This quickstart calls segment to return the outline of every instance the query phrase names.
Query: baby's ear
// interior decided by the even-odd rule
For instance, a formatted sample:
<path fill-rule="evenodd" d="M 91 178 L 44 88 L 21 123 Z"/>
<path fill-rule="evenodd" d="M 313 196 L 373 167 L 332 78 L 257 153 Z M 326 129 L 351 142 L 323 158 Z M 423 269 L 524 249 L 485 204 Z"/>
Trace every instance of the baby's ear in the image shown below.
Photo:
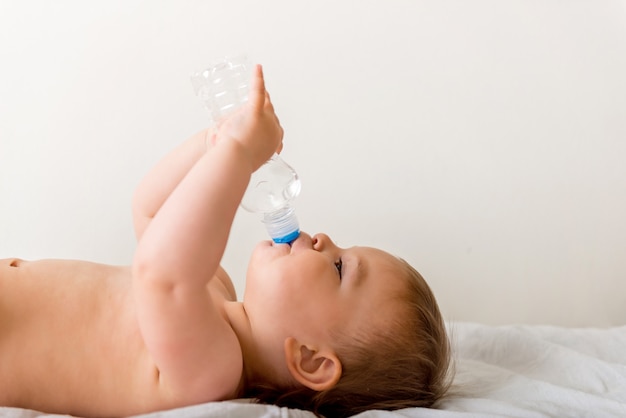
<path fill-rule="evenodd" d="M 320 348 L 313 345 L 304 344 L 292 337 L 288 337 L 285 341 L 284 346 L 287 366 L 292 376 L 301 384 L 313 390 L 320 391 L 332 388 L 340 379 L 342 372 L 342 366 L 334 351 L 328 348 Z"/>

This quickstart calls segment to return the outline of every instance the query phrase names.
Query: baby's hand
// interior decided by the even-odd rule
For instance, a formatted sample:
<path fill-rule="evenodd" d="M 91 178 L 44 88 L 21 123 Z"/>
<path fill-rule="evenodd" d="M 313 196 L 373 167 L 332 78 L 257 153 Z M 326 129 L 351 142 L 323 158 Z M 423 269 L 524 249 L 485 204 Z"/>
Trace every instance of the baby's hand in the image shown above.
<path fill-rule="evenodd" d="M 283 130 L 276 115 L 268 93 L 265 88 L 262 66 L 256 65 L 254 69 L 248 101 L 231 115 L 219 123 L 215 141 L 233 140 L 242 146 L 245 155 L 253 170 L 257 169 L 270 158 L 273 153 L 278 152 L 282 149 Z"/>

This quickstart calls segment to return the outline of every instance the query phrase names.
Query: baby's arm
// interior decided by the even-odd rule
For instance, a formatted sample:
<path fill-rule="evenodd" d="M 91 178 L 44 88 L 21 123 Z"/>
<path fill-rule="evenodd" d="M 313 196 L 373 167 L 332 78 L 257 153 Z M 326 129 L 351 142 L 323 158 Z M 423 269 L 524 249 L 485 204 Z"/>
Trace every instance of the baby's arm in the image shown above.
<path fill-rule="evenodd" d="M 135 234 L 138 241 L 142 238 L 143 233 L 162 205 L 172 192 L 193 166 L 204 154 L 209 143 L 208 137 L 213 133 L 213 129 L 205 129 L 195 134 L 172 151 L 156 164 L 142 180 L 133 195 L 132 209 Z"/>
<path fill-rule="evenodd" d="M 158 369 L 159 383 L 168 391 L 184 390 L 187 396 L 208 396 L 214 399 L 233 395 L 233 393 L 208 393 L 206 389 L 221 390 L 236 387 L 243 367 L 237 337 L 211 300 L 207 286 L 217 270 L 224 251 L 233 219 L 252 172 L 262 164 L 279 148 L 282 138 L 282 130 L 266 92 L 261 69 L 257 67 L 248 103 L 221 124 L 215 144 L 197 160 L 162 204 L 141 236 L 133 263 L 134 289 L 139 323 L 143 337 Z"/>

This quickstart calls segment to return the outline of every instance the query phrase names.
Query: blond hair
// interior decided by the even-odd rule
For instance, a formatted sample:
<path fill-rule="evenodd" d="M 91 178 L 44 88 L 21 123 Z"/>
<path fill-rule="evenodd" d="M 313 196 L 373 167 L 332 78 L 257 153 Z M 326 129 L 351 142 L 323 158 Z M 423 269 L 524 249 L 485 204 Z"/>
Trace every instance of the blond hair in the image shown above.
<path fill-rule="evenodd" d="M 384 329 L 365 330 L 358 336 L 337 334 L 338 342 L 336 352 L 343 365 L 342 375 L 337 384 L 330 389 L 318 392 L 303 386 L 283 388 L 266 385 L 249 388 L 247 396 L 254 397 L 261 403 L 270 403 L 280 406 L 310 410 L 316 414 L 332 417 L 346 417 L 371 409 L 392 410 L 411 407 L 431 407 L 444 396 L 450 385 L 450 346 L 444 322 L 433 293 L 421 275 L 404 260 L 400 260 L 407 277 L 404 291 L 396 296 L 398 309 L 393 321 L 385 324 Z"/>

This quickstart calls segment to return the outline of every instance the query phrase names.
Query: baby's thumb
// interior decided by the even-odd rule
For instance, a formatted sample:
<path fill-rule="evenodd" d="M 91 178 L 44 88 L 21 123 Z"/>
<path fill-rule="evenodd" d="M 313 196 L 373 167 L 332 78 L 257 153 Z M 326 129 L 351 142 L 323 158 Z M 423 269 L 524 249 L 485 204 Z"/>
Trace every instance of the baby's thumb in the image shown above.
<path fill-rule="evenodd" d="M 262 67 L 260 64 L 256 64 L 253 70 L 253 72 L 250 89 L 249 102 L 255 110 L 262 109 L 265 102 L 266 95 L 265 90 L 264 77 Z"/>

